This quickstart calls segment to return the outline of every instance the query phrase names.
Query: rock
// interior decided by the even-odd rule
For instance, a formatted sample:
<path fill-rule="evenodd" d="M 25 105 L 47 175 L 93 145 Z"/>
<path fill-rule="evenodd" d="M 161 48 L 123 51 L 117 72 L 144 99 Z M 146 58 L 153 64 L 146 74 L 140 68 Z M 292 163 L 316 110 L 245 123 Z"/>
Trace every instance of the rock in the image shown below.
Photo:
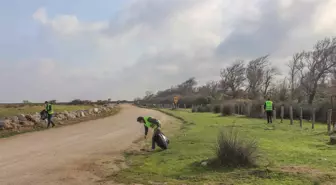
<path fill-rule="evenodd" d="M 92 108 L 88 110 L 88 114 L 92 115 L 93 113 L 94 115 L 94 109 Z"/>
<path fill-rule="evenodd" d="M 30 121 L 20 121 L 20 123 L 21 125 L 26 127 L 33 126 L 36 124 Z"/>
<path fill-rule="evenodd" d="M 16 116 L 12 116 L 14 117 L 10 117 L 10 120 L 13 122 L 17 124 L 19 123 L 19 118 Z"/>
<path fill-rule="evenodd" d="M 13 129 L 14 128 L 12 124 L 11 125 L 11 120 L 7 119 L 3 119 L 5 120 L 0 120 L 0 129 Z"/>
<path fill-rule="evenodd" d="M 68 114 L 68 118 L 73 119 L 77 118 L 76 117 L 76 113 L 75 112 L 71 112 Z"/>
<path fill-rule="evenodd" d="M 80 113 L 81 117 L 85 117 L 85 115 L 84 111 L 81 111 Z"/>
<path fill-rule="evenodd" d="M 20 122 L 27 121 L 27 120 L 24 114 L 21 114 L 17 116 L 19 121 Z"/>
<path fill-rule="evenodd" d="M 39 122 L 39 118 L 35 117 L 35 115 L 27 115 L 25 116 L 28 121 L 35 123 L 35 124 Z"/>
<path fill-rule="evenodd" d="M 56 119 L 60 121 L 65 120 L 67 119 L 66 115 L 64 113 L 60 113 L 56 116 L 55 117 Z"/>
<path fill-rule="evenodd" d="M 330 138 L 330 144 L 335 145 L 336 145 L 336 135 L 334 134 L 335 135 L 331 135 Z"/>
<path fill-rule="evenodd" d="M 93 109 L 94 113 L 99 113 L 99 109 L 97 108 L 95 108 Z"/>
<path fill-rule="evenodd" d="M 207 166 L 208 162 L 207 164 L 207 161 L 203 161 L 201 164 L 201 166 Z"/>

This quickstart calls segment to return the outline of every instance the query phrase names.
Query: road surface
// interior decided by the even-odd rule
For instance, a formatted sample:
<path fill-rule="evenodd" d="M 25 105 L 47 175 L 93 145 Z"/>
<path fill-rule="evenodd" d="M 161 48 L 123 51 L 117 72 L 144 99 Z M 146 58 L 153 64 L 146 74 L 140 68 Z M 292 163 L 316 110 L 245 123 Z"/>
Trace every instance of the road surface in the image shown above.
<path fill-rule="evenodd" d="M 95 166 L 90 165 L 92 161 L 99 159 L 112 157 L 119 155 L 124 150 L 131 146 L 133 141 L 144 135 L 143 126 L 136 123 L 136 118 L 140 115 L 151 115 L 163 121 L 169 119 L 166 115 L 152 110 L 143 109 L 127 105 L 122 105 L 123 109 L 120 113 L 114 116 L 106 118 L 47 130 L 39 132 L 35 132 L 19 135 L 12 137 L 0 139 L 0 185 L 7 185 L 86 185 L 105 184 L 103 183 L 97 183 L 99 170 L 95 170 Z"/>

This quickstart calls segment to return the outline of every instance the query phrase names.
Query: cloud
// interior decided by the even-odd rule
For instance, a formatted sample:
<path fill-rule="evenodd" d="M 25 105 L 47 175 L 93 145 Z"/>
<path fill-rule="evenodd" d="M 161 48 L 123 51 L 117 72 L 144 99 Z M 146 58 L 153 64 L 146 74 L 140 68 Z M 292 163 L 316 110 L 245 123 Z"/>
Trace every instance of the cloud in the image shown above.
<path fill-rule="evenodd" d="M 259 19 L 255 20 L 254 18 L 245 18 L 238 20 L 235 24 L 232 32 L 228 37 L 224 39 L 218 47 L 217 53 L 220 55 L 239 57 L 256 57 L 268 54 L 276 54 L 286 45 L 290 45 L 290 37 L 291 33 L 302 26 L 308 26 L 304 23 L 311 23 L 314 14 L 315 8 L 322 1 L 308 1 L 298 0 L 296 1 L 266 1 L 259 4 Z"/>
<path fill-rule="evenodd" d="M 25 43 L 17 44 L 22 52 L 14 57 L 14 47 L 10 48 L 12 58 L 8 61 L 4 58 L 0 58 L 2 68 L 11 71 L 0 74 L 0 82 L 7 86 L 0 101 L 20 101 L 25 98 L 34 101 L 42 101 L 46 99 L 69 100 L 76 98 L 89 99 L 130 99 L 143 95 L 145 91 L 150 90 L 154 91 L 175 85 L 190 77 L 194 76 L 202 83 L 211 79 L 219 79 L 219 69 L 238 58 L 248 59 L 270 53 L 273 61 L 287 63 L 287 58 L 298 50 L 305 49 L 312 46 L 316 40 L 333 33 L 335 14 L 325 10 L 329 9 L 335 5 L 333 0 L 320 1 L 314 0 L 196 0 L 128 0 L 123 7 L 109 17 L 102 18 L 98 20 L 84 19 L 83 15 L 73 14 L 63 14 L 52 7 L 36 7 L 36 11 L 31 14 L 31 19 L 37 23 L 35 32 L 36 36 L 28 38 Z M 86 7 L 87 12 L 90 12 L 90 7 Z M 50 13 L 51 8 L 56 14 Z M 24 51 L 31 51 L 29 55 Z"/>

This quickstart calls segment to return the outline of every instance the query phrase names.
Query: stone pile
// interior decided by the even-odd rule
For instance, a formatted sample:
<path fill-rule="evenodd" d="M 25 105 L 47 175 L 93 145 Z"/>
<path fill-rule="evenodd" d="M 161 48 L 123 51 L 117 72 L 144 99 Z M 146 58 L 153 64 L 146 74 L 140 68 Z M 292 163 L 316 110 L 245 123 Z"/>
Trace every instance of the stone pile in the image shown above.
<path fill-rule="evenodd" d="M 0 119 L 0 130 L 20 130 L 20 128 L 25 127 L 33 127 L 37 126 L 44 127 L 46 126 L 46 120 L 41 120 L 40 115 L 40 113 L 35 113 L 33 114 L 22 114 L 15 116 L 9 117 L 3 118 L 5 119 Z M 56 112 L 53 116 L 53 121 L 56 123 L 62 124 L 63 123 L 70 120 L 74 120 L 79 119 L 85 117 L 90 117 L 97 116 L 108 113 L 113 111 L 116 105 L 112 104 L 108 104 L 100 107 L 91 108 L 87 110 L 67 111 L 60 112 Z"/>

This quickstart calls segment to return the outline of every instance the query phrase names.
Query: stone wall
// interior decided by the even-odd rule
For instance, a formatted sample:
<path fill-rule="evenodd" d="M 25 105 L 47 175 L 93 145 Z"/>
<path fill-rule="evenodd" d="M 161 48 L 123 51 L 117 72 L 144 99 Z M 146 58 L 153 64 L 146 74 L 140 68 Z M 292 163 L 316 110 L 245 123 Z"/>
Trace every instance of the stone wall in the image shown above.
<path fill-rule="evenodd" d="M 109 104 L 100 107 L 96 107 L 85 110 L 70 111 L 56 112 L 53 117 L 53 121 L 54 121 L 56 125 L 61 125 L 76 121 L 79 121 L 96 117 L 100 117 L 107 116 L 111 114 L 116 111 L 117 105 L 113 104 Z M 42 127 L 42 128 L 47 126 L 47 120 L 41 120 L 40 115 L 40 113 L 36 113 L 32 114 L 22 114 L 15 116 L 8 117 L 0 120 L 0 130 L 18 130 L 22 129 L 38 127 Z"/>

